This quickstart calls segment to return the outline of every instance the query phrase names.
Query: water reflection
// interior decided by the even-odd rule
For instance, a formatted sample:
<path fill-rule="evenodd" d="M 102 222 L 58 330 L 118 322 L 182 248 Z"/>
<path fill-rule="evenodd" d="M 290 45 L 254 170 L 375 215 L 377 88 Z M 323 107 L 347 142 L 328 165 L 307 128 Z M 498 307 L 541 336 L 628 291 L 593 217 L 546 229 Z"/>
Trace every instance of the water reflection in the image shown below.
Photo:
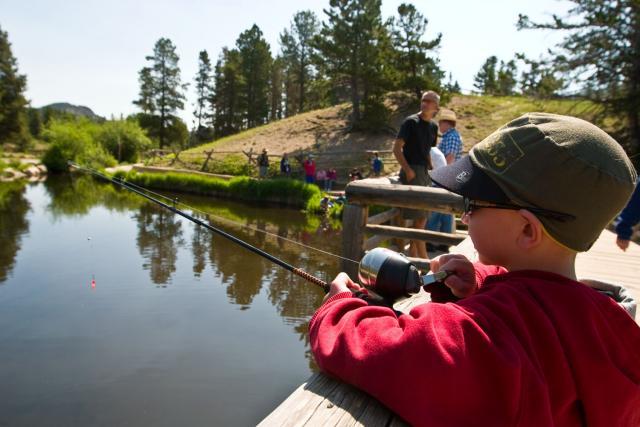
<path fill-rule="evenodd" d="M 207 254 L 209 250 L 211 239 L 211 232 L 199 226 L 194 228 L 191 245 L 193 256 L 193 272 L 195 277 L 200 277 L 202 274 L 207 264 Z"/>
<path fill-rule="evenodd" d="M 0 271 L 7 281 L 0 288 L 0 341 L 4 347 L 0 374 L 0 425 L 250 425 L 254 425 L 308 377 L 314 366 L 308 347 L 307 323 L 324 296 L 322 290 L 257 255 L 113 185 L 79 176 L 50 179 L 13 193 L 3 192 L 0 214 Z M 338 272 L 338 260 L 276 237 L 285 237 L 336 253 L 340 248 L 339 232 L 295 210 L 257 207 L 213 199 L 180 197 L 185 202 L 217 217 L 210 220 L 214 225 L 326 281 Z M 88 282 L 94 272 L 99 286 L 91 291 Z"/>
<path fill-rule="evenodd" d="M 21 246 L 21 237 L 28 232 L 29 227 L 29 223 L 26 217 L 30 207 L 29 203 L 24 196 L 25 184 L 20 182 L 0 183 L 0 285 L 6 281 L 12 270 L 15 264 L 16 256 Z"/>
<path fill-rule="evenodd" d="M 134 218 L 138 221 L 138 232 L 137 243 L 140 253 L 147 262 L 142 266 L 149 270 L 152 282 L 157 285 L 165 285 L 170 281 L 172 273 L 176 272 L 176 266 L 178 247 L 185 244 L 182 238 L 182 224 L 177 220 L 176 215 L 165 209 L 151 204 L 143 204 Z"/>
<path fill-rule="evenodd" d="M 50 202 L 48 208 L 54 218 L 68 216 L 78 216 L 88 214 L 91 209 L 97 206 L 101 206 L 113 211 L 124 212 L 142 206 L 146 202 L 140 197 L 130 192 L 96 180 L 89 176 L 81 174 L 73 174 L 63 176 L 51 177 L 44 182 L 45 188 L 50 197 Z"/>
<path fill-rule="evenodd" d="M 127 191 L 82 175 L 47 180 L 45 187 L 51 197 L 48 208 L 54 217 L 87 214 L 95 205 L 118 211 L 133 211 L 137 229 L 137 248 L 144 261 L 143 268 L 149 271 L 150 281 L 161 288 L 170 284 L 177 268 L 179 249 L 191 250 L 193 277 L 201 277 L 209 267 L 213 275 L 224 286 L 229 302 L 246 311 L 265 286 L 267 299 L 275 307 L 285 323 L 292 325 L 300 340 L 304 341 L 310 366 L 315 369 L 308 350 L 307 324 L 311 313 L 322 303 L 323 293 L 313 285 L 265 259 L 210 231 L 182 219 L 174 214 Z M 181 200 L 198 211 L 193 216 L 209 221 L 212 225 L 321 278 L 329 281 L 339 270 L 337 259 L 287 241 L 288 239 L 335 253 L 339 252 L 340 232 L 334 223 L 325 218 L 304 215 L 297 211 L 286 209 L 264 209 L 243 204 L 182 195 Z M 28 206 L 23 198 L 23 205 Z"/>

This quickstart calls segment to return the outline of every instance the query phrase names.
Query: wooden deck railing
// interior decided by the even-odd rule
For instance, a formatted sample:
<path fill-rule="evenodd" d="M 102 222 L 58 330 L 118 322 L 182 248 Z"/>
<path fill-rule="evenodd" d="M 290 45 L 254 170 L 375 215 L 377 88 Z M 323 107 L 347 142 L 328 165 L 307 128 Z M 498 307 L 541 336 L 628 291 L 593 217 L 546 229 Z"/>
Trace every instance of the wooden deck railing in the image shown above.
<path fill-rule="evenodd" d="M 386 240 L 394 238 L 402 241 L 403 239 L 427 241 L 435 244 L 456 245 L 468 237 L 461 232 L 446 233 L 406 228 L 401 216 L 401 208 L 421 209 L 453 214 L 463 212 L 463 202 L 461 197 L 446 190 L 432 187 L 412 186 L 392 184 L 387 178 L 355 181 L 348 184 L 345 190 L 347 201 L 343 213 L 343 248 L 342 253 L 344 257 L 353 260 L 360 260 L 366 251 L 378 246 Z M 352 277 L 357 277 L 357 265 L 346 260 L 341 267 Z M 369 209 L 372 205 L 389 207 L 390 209 L 369 217 Z M 424 269 L 428 264 L 428 260 L 411 260 Z"/>

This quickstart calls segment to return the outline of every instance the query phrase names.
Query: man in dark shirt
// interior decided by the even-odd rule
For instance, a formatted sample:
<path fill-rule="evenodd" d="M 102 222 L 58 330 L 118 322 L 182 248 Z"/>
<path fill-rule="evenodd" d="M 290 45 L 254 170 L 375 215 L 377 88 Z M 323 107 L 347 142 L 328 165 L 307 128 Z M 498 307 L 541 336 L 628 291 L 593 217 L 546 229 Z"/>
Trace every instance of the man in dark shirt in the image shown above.
<path fill-rule="evenodd" d="M 401 168 L 400 177 L 402 184 L 411 185 L 429 186 L 431 181 L 426 171 L 432 168 L 429 150 L 437 144 L 438 125 L 432 120 L 439 109 L 439 95 L 433 91 L 428 91 L 422 94 L 420 112 L 407 117 L 404 121 L 394 142 L 393 152 Z M 421 210 L 403 209 L 403 218 L 414 220 L 414 228 L 423 230 L 426 222 L 427 212 Z M 425 242 L 412 240 L 410 246 L 410 256 L 428 259 Z"/>

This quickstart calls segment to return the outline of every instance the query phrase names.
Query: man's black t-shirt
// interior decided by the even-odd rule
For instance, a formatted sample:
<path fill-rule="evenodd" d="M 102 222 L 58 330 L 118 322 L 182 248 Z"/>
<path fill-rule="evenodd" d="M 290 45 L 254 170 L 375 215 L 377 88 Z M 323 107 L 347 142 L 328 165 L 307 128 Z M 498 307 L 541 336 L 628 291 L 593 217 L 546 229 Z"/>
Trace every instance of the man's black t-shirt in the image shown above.
<path fill-rule="evenodd" d="M 438 131 L 438 126 L 435 122 L 422 120 L 419 113 L 407 117 L 404 121 L 396 138 L 404 140 L 403 154 L 409 165 L 424 165 L 431 168 L 430 153 L 430 148 L 436 146 Z"/>

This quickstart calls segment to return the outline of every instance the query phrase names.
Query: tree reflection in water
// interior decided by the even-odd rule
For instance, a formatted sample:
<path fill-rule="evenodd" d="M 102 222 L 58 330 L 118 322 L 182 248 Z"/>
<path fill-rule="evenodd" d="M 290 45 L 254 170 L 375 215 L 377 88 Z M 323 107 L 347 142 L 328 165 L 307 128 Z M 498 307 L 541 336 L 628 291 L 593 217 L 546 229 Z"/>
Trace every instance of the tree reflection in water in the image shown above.
<path fill-rule="evenodd" d="M 171 212 L 144 200 L 142 197 L 83 175 L 71 177 L 50 178 L 45 185 L 51 197 L 49 209 L 54 216 L 87 215 L 92 207 L 99 205 L 109 209 L 135 212 L 134 219 L 137 223 L 137 244 L 139 252 L 145 261 L 144 268 L 150 270 L 151 281 L 159 286 L 167 286 L 177 268 L 178 249 L 186 246 L 185 236 L 189 236 L 194 277 L 201 277 L 209 266 L 225 287 L 229 302 L 238 305 L 244 310 L 249 309 L 265 285 L 265 296 L 287 325 L 291 325 L 299 340 L 305 343 L 305 355 L 312 369 L 317 369 L 310 354 L 308 342 L 308 323 L 315 310 L 322 302 L 324 294 L 322 290 L 267 260 L 201 227 L 181 219 Z M 186 196 L 180 198 L 188 204 L 216 216 L 206 219 L 215 226 L 289 263 L 329 282 L 339 270 L 338 259 L 275 237 L 280 236 L 334 253 L 340 253 L 340 233 L 333 224 L 314 216 L 307 216 L 290 209 L 267 209 L 231 202 Z M 0 250 L 0 278 L 7 275 L 19 246 L 19 236 L 28 226 L 25 219 L 29 206 L 18 192 L 10 196 L 11 215 L 0 215 L 3 244 Z M 214 217 L 223 217 L 234 222 L 222 221 Z"/>
<path fill-rule="evenodd" d="M 4 283 L 11 273 L 15 264 L 16 256 L 21 246 L 21 237 L 28 232 L 29 226 L 26 216 L 30 208 L 29 203 L 24 196 L 25 186 L 25 182 L 0 183 L 0 285 Z"/>
<path fill-rule="evenodd" d="M 200 277 L 206 267 L 207 259 L 207 254 L 209 251 L 209 247 L 211 232 L 200 226 L 195 226 L 193 231 L 191 249 L 192 247 L 193 259 L 193 272 L 195 277 Z"/>
<path fill-rule="evenodd" d="M 183 244 L 181 223 L 177 221 L 176 215 L 165 209 L 149 203 L 141 206 L 136 216 L 138 223 L 138 235 L 137 242 L 141 255 L 149 262 L 143 266 L 150 271 L 151 280 L 157 285 L 166 285 L 176 270 L 176 266 L 178 247 Z"/>

